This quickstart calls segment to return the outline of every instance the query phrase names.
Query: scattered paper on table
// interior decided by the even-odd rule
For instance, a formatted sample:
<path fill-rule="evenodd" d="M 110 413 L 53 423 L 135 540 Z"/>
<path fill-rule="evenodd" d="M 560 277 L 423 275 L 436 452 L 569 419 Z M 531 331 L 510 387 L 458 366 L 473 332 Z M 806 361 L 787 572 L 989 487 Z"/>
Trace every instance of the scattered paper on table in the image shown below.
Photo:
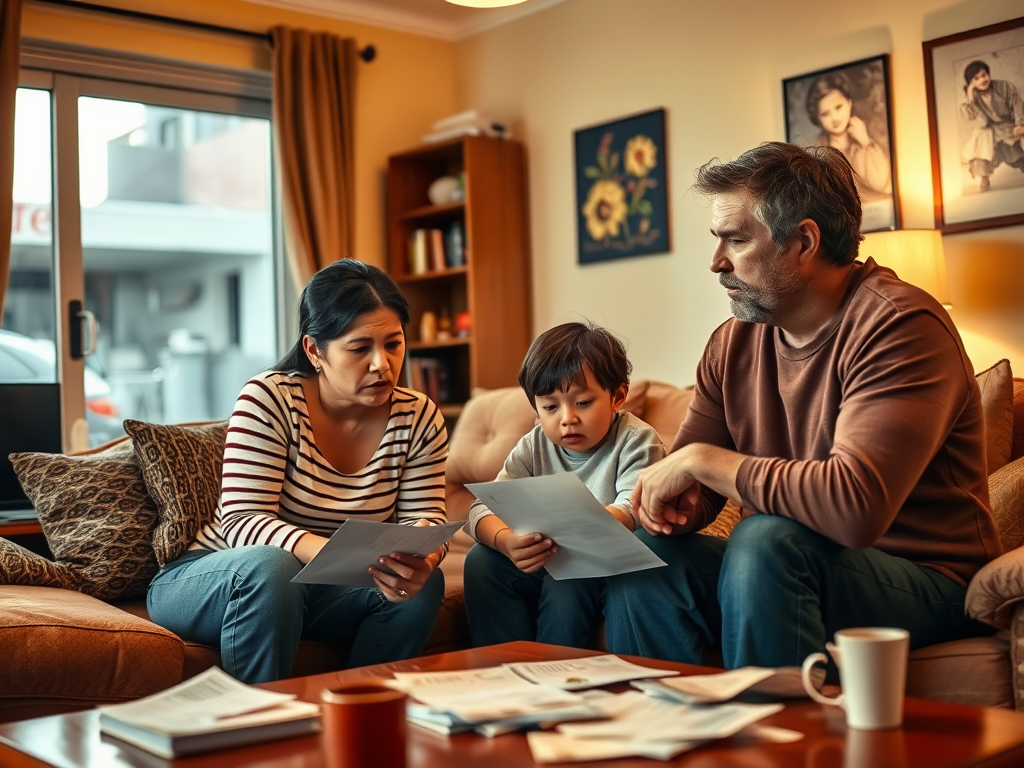
<path fill-rule="evenodd" d="M 553 475 L 513 479 L 497 482 L 466 484 L 467 488 L 518 535 L 539 532 L 555 541 L 560 549 L 544 566 L 553 579 L 604 577 L 663 566 L 664 562 L 607 511 L 574 472 Z"/>
<path fill-rule="evenodd" d="M 463 520 L 439 525 L 417 526 L 349 519 L 338 528 L 319 552 L 294 578 L 292 582 L 357 586 L 376 586 L 368 571 L 370 566 L 380 567 L 379 558 L 397 552 L 420 556 L 425 556 L 438 549 L 466 524 Z"/>
<path fill-rule="evenodd" d="M 637 665 L 611 654 L 558 661 L 507 663 L 503 665 L 530 682 L 558 687 L 567 690 L 577 690 L 605 685 L 617 682 L 647 678 L 665 677 L 679 675 L 677 671 L 659 669 Z"/>

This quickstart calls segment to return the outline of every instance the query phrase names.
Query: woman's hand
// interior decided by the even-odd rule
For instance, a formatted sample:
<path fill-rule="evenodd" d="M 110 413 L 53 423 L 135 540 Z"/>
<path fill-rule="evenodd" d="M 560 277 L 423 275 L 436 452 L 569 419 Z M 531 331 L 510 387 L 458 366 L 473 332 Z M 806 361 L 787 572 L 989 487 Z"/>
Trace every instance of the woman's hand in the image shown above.
<path fill-rule="evenodd" d="M 503 528 L 495 537 L 495 549 L 504 554 L 515 564 L 517 568 L 525 573 L 532 573 L 544 567 L 548 561 L 558 550 L 557 545 L 550 539 L 539 533 L 532 533 L 521 536 L 517 536 L 511 529 Z"/>
<path fill-rule="evenodd" d="M 865 147 L 869 145 L 872 141 L 867 129 L 867 126 L 861 118 L 855 116 L 851 116 L 848 125 L 848 132 L 851 138 L 860 145 Z"/>
<path fill-rule="evenodd" d="M 440 563 L 443 553 L 443 546 L 425 557 L 421 557 L 406 553 L 395 553 L 379 558 L 380 567 L 370 567 L 369 572 L 384 596 L 391 602 L 402 602 L 412 599 L 423 587 L 433 571 Z M 425 520 L 419 520 L 414 527 L 422 527 L 430 524 Z"/>

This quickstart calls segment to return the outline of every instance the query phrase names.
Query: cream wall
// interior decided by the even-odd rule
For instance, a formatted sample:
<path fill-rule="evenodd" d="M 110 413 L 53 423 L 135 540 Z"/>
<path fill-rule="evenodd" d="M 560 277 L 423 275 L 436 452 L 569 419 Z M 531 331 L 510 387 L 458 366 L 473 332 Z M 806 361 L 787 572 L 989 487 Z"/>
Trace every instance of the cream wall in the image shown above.
<path fill-rule="evenodd" d="M 356 220 L 354 257 L 373 263 L 384 265 L 384 174 L 389 154 L 417 145 L 433 121 L 455 112 L 456 77 L 454 45 L 434 39 L 232 0 L 147 0 L 143 7 L 137 2 L 105 2 L 107 6 L 141 10 L 147 13 L 260 32 L 278 24 L 330 32 L 354 38 L 360 48 L 371 43 L 377 48 L 377 59 L 370 64 L 360 63 L 357 85 L 355 147 Z M 25 4 L 22 28 L 23 36 L 231 67 L 270 70 L 270 46 L 244 38 L 188 30 L 180 27 L 135 21 L 102 13 L 85 13 L 36 4 Z"/>
<path fill-rule="evenodd" d="M 708 231 L 708 205 L 687 192 L 695 168 L 713 157 L 729 159 L 762 141 L 785 139 L 781 86 L 782 79 L 882 53 L 890 53 L 896 158 L 903 227 L 933 226 L 930 159 L 921 41 L 1021 16 L 1020 0 L 898 0 L 866 0 L 841 9 L 806 0 L 683 2 L 679 0 L 571 0 L 458 43 L 459 104 L 510 122 L 528 149 L 534 280 L 534 331 L 581 315 L 605 324 L 628 340 L 636 375 L 689 384 L 708 334 L 729 315 L 727 298 L 707 268 L 713 241 Z M 583 266 L 576 264 L 573 130 L 658 106 L 666 107 L 673 252 Z M 944 237 L 953 305 L 952 313 L 978 370 L 1006 355 L 1024 376 L 1024 226 Z"/>

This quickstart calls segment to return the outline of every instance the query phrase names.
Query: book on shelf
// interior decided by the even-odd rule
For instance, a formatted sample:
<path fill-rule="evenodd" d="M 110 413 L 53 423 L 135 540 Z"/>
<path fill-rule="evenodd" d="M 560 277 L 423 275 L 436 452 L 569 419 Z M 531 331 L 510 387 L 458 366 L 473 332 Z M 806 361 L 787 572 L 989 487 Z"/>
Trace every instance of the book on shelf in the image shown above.
<path fill-rule="evenodd" d="M 444 238 L 444 232 L 440 229 L 429 229 L 429 244 L 430 266 L 433 271 L 443 271 L 447 268 Z"/>
<path fill-rule="evenodd" d="M 429 239 L 428 230 L 420 228 L 415 230 L 410 234 L 408 245 L 408 264 L 410 273 L 417 275 L 424 274 L 428 272 L 430 268 L 429 249 Z"/>
<path fill-rule="evenodd" d="M 214 667 L 169 689 L 135 701 L 98 707 L 100 731 L 167 759 L 283 738 L 320 732 L 320 705 L 297 700 L 294 695 L 268 691 L 243 684 L 219 668 Z"/>
<path fill-rule="evenodd" d="M 435 358 L 412 356 L 408 362 L 410 387 L 415 390 L 427 395 L 436 405 L 449 401 L 450 397 L 448 370 L 446 364 L 441 360 Z"/>

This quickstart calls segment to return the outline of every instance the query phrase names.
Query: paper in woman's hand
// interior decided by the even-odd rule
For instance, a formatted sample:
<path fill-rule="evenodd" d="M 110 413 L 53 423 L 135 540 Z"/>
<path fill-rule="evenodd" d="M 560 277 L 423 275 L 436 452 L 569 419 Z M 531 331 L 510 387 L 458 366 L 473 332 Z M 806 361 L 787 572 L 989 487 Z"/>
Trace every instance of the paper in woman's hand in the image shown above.
<path fill-rule="evenodd" d="M 466 485 L 467 488 L 499 518 L 518 535 L 541 533 L 558 544 L 559 550 L 544 566 L 553 579 L 602 577 L 663 566 L 664 562 L 639 539 L 609 513 L 574 473 L 559 474 Z"/>
<path fill-rule="evenodd" d="M 315 557 L 293 578 L 292 582 L 354 586 L 376 586 L 368 571 L 371 566 L 382 568 L 378 560 L 397 552 L 424 557 L 436 550 L 465 525 L 464 521 L 450 522 L 442 525 L 416 526 L 348 519 L 335 532 Z"/>

